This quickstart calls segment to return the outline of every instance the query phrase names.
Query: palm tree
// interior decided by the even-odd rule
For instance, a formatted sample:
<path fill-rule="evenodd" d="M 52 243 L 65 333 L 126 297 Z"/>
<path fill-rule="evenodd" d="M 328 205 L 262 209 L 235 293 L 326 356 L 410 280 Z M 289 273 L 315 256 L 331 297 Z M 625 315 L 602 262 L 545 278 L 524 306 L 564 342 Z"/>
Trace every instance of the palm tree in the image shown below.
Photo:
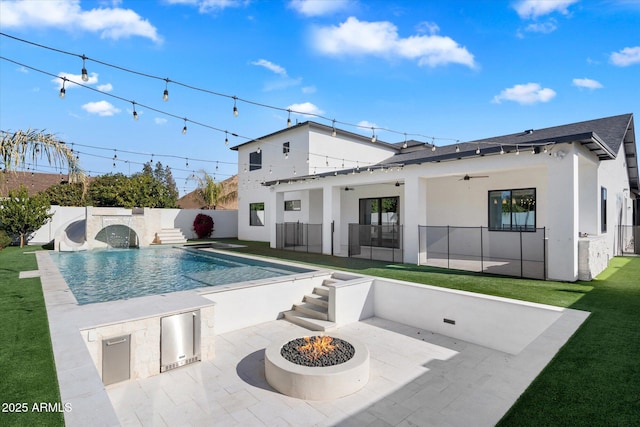
<path fill-rule="evenodd" d="M 43 131 L 29 129 L 25 131 L 19 130 L 15 132 L 0 131 L 0 160 L 5 172 L 15 171 L 30 164 L 36 164 L 38 159 L 45 158 L 51 167 L 62 168 L 67 165 L 69 176 L 69 181 L 86 183 L 86 175 L 79 165 L 79 161 L 72 149 L 54 135 Z"/>
<path fill-rule="evenodd" d="M 214 178 L 205 171 L 201 170 L 198 175 L 194 175 L 194 179 L 198 182 L 198 186 L 196 190 L 196 194 L 204 203 L 204 209 L 213 209 L 215 210 L 218 204 L 231 202 L 237 199 L 238 195 L 237 190 L 237 184 L 229 181 L 216 182 Z"/>

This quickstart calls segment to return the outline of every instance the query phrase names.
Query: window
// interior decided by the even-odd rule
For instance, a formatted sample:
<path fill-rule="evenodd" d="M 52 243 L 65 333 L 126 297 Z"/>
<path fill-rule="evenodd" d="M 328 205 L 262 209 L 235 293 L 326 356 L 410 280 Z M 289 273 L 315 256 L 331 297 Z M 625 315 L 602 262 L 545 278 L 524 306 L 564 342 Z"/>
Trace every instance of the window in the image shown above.
<path fill-rule="evenodd" d="M 256 152 L 258 151 L 254 152 L 251 152 L 250 155 L 249 159 L 250 163 L 249 168 L 250 171 L 262 169 L 262 152 Z"/>
<path fill-rule="evenodd" d="M 489 229 L 496 231 L 535 231 L 536 225 L 536 191 L 534 187 L 527 189 L 521 189 L 489 191 Z"/>
<path fill-rule="evenodd" d="M 290 200 L 284 202 L 284 210 L 287 211 L 300 211 L 301 209 L 301 201 L 299 200 Z"/>
<path fill-rule="evenodd" d="M 264 226 L 264 203 L 263 202 L 259 203 L 250 203 L 250 226 Z"/>
<path fill-rule="evenodd" d="M 399 248 L 399 197 L 383 197 L 379 198 L 374 198 L 360 199 L 359 204 L 359 225 L 370 225 L 373 227 L 360 227 L 360 244 L 381 247 Z"/>
<path fill-rule="evenodd" d="M 290 151 L 290 142 L 286 142 L 284 143 L 283 144 L 283 154 L 288 157 L 288 155 Z"/>
<path fill-rule="evenodd" d="M 601 232 L 604 233 L 607 231 L 607 190 L 605 187 L 601 187 Z"/>

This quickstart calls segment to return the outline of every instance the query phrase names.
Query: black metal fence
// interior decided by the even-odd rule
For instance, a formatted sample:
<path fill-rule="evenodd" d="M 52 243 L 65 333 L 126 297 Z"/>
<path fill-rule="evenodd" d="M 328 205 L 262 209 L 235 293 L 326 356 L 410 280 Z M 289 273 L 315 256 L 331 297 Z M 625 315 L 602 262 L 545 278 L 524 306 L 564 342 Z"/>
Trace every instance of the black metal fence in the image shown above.
<path fill-rule="evenodd" d="M 622 225 L 618 225 L 618 255 L 640 254 L 640 226 Z"/>
<path fill-rule="evenodd" d="M 420 264 L 438 267 L 538 279 L 546 279 L 546 228 L 538 228 L 533 231 L 519 231 L 515 232 L 499 231 L 491 231 L 485 227 L 423 226 L 419 226 L 419 256 Z"/>
<path fill-rule="evenodd" d="M 402 263 L 404 259 L 403 248 L 403 226 L 396 224 L 374 225 L 349 224 L 348 239 L 348 256 L 353 257 Z"/>
<path fill-rule="evenodd" d="M 276 248 L 282 249 L 313 253 L 322 253 L 322 224 L 312 224 L 297 222 L 276 223 Z"/>

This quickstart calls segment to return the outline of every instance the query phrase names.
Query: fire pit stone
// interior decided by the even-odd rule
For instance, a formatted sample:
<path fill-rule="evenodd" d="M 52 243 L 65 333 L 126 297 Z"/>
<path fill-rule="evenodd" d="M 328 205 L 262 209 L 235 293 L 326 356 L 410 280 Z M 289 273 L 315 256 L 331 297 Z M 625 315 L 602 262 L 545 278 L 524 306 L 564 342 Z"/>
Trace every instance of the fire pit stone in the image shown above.
<path fill-rule="evenodd" d="M 359 390 L 367 384 L 369 377 L 369 352 L 366 346 L 360 342 L 351 338 L 347 339 L 331 335 L 338 342 L 345 341 L 353 347 L 353 356 L 345 362 L 329 366 L 305 366 L 288 361 L 280 354 L 283 346 L 301 337 L 290 337 L 274 341 L 265 351 L 265 374 L 267 382 L 276 390 L 289 396 L 307 400 L 330 400 L 346 396 Z"/>

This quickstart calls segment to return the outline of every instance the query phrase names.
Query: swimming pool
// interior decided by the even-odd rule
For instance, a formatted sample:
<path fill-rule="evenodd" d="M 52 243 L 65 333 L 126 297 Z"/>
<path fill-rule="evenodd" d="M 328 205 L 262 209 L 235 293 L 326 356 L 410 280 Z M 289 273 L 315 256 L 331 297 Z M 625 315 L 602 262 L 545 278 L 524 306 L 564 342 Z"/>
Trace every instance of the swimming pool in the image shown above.
<path fill-rule="evenodd" d="M 143 248 L 145 249 L 98 250 L 78 252 L 52 253 L 51 256 L 79 304 L 85 304 L 126 299 L 149 295 L 161 294 L 198 288 L 277 277 L 311 271 L 307 269 L 194 249 L 174 248 Z"/>

